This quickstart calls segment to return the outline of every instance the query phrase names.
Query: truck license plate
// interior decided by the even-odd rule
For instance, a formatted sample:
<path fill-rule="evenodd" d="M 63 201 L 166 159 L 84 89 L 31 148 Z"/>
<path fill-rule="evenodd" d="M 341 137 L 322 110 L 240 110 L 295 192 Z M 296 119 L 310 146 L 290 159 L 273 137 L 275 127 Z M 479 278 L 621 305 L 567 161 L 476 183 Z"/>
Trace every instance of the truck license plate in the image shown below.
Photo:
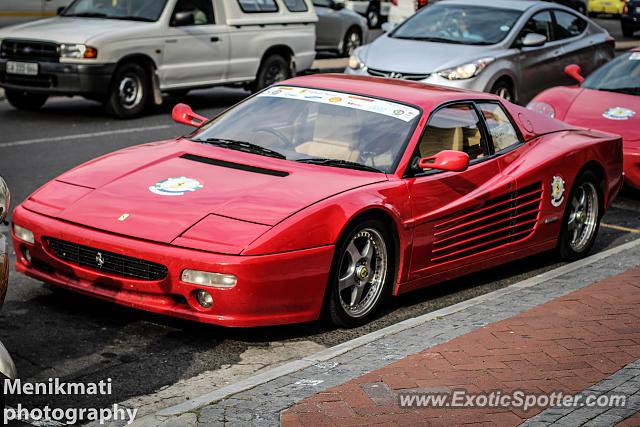
<path fill-rule="evenodd" d="M 6 64 L 6 69 L 7 73 L 12 74 L 35 76 L 39 75 L 38 74 L 38 63 L 29 63 L 9 61 Z"/>

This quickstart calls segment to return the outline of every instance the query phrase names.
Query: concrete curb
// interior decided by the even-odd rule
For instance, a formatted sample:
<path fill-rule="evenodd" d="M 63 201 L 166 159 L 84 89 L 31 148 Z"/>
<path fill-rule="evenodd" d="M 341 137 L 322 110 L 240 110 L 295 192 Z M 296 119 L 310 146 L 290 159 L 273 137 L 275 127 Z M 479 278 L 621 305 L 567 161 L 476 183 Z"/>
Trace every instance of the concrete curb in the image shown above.
<path fill-rule="evenodd" d="M 563 266 L 509 286 L 415 318 L 409 319 L 327 349 L 310 356 L 289 363 L 203 395 L 197 396 L 185 396 L 188 400 L 180 404 L 158 411 L 154 416 L 165 417 L 175 416 L 190 412 L 277 379 L 297 372 L 364 346 L 378 340 L 414 328 L 427 322 L 459 312 L 487 301 L 499 299 L 507 295 L 523 289 L 528 288 L 578 270 L 602 260 L 640 246 L 640 238 L 633 241 L 591 256 L 582 260 Z"/>

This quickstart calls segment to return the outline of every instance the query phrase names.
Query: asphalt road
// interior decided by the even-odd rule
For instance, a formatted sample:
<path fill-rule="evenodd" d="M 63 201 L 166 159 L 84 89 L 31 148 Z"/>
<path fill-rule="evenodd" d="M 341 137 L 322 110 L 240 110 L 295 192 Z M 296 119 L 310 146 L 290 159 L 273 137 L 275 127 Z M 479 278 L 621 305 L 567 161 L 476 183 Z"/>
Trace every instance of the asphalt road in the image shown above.
<path fill-rule="evenodd" d="M 99 381 L 106 378 L 113 378 L 114 394 L 102 398 L 75 396 L 38 396 L 8 397 L 8 404 L 41 407 L 48 404 L 56 407 L 103 406 L 153 392 L 161 388 L 206 372 L 222 372 L 220 382 L 231 381 L 238 378 L 223 373 L 246 363 L 247 354 L 277 354 L 276 363 L 296 354 L 334 345 L 403 320 L 503 287 L 557 266 L 553 256 L 542 255 L 406 295 L 392 301 L 377 320 L 363 327 L 350 330 L 334 329 L 319 322 L 293 326 L 238 330 L 191 323 L 137 311 L 51 288 L 11 271 L 9 292 L 0 319 L 0 338 L 13 355 L 23 380 L 43 381 L 53 376 L 68 381 Z M 33 113 L 14 110 L 5 103 L 0 103 L 0 172 L 11 187 L 14 206 L 46 181 L 74 166 L 107 152 L 141 143 L 175 137 L 190 130 L 170 121 L 170 111 L 175 102 L 187 102 L 203 115 L 212 116 L 246 96 L 246 92 L 234 89 L 216 89 L 194 92 L 184 99 L 168 99 L 165 105 L 145 117 L 130 121 L 118 121 L 105 116 L 100 105 L 80 99 L 53 98 L 42 111 Z M 626 191 L 604 218 L 604 223 L 617 227 L 640 229 L 640 195 Z M 618 228 L 602 227 L 594 250 L 599 251 L 638 238 L 640 234 Z M 241 375 L 260 369 L 258 365 L 245 369 Z"/>

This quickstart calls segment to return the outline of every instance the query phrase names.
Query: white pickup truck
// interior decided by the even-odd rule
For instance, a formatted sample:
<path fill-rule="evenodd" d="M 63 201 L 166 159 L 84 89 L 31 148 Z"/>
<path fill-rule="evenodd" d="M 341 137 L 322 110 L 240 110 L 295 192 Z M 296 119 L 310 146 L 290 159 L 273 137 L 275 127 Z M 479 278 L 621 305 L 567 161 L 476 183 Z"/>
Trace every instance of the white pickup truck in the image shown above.
<path fill-rule="evenodd" d="M 5 89 L 7 99 L 14 107 L 22 109 L 39 109 L 51 95 L 79 95 L 104 103 L 108 112 L 116 117 L 127 118 L 140 115 L 148 105 L 162 103 L 162 93 L 182 94 L 192 89 L 228 84 L 241 85 L 258 90 L 310 67 L 315 57 L 315 25 L 317 17 L 310 0 L 75 0 L 57 17 L 0 29 L 0 86 Z"/>

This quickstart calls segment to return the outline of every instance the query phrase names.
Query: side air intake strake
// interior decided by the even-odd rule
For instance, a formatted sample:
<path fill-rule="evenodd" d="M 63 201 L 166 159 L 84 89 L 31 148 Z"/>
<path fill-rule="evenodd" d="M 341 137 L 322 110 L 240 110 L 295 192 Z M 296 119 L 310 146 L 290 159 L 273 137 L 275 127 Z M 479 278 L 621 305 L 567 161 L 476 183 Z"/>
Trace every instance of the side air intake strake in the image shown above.
<path fill-rule="evenodd" d="M 270 169 L 247 165 L 200 156 L 189 154 L 182 154 L 181 158 L 202 163 L 233 169 L 262 174 L 280 177 L 285 177 L 290 174 L 287 172 Z"/>
<path fill-rule="evenodd" d="M 539 218 L 543 196 L 543 188 L 542 183 L 537 183 L 487 201 L 482 206 L 455 213 L 445 218 L 434 227 L 434 240 L 431 261 L 437 263 L 447 262 L 488 251 L 509 243 L 528 238 L 534 231 Z"/>

